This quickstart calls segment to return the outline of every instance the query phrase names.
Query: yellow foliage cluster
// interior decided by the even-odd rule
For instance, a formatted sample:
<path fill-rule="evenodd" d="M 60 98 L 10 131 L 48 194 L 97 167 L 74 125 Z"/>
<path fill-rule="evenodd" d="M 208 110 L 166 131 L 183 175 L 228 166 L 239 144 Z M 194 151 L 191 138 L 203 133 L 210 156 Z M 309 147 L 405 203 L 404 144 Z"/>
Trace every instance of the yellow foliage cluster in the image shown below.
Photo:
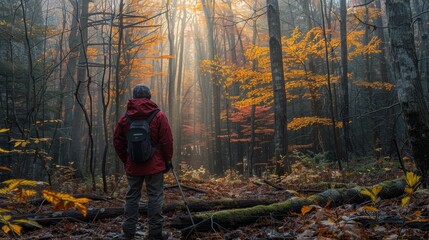
<path fill-rule="evenodd" d="M 22 187 L 33 187 L 39 185 L 45 185 L 45 182 L 23 179 L 11 179 L 2 182 L 6 187 L 0 189 L 0 195 L 6 195 L 11 201 L 24 203 L 27 202 L 29 198 L 36 196 L 38 192 L 36 190 L 24 188 Z M 48 201 L 54 204 L 54 210 L 66 210 L 72 208 L 77 208 L 85 217 L 87 213 L 87 209 L 84 204 L 91 200 L 87 198 L 75 198 L 69 194 L 61 193 L 49 190 L 43 190 L 42 193 L 43 197 Z M 9 210 L 0 208 L 0 222 L 2 225 L 1 230 L 6 233 L 12 232 L 14 234 L 21 235 L 22 229 L 22 225 L 29 225 L 40 228 L 43 227 L 36 222 L 26 219 L 13 219 L 13 217 L 9 215 L 4 215 L 9 212 Z M 11 171 L 9 168 L 0 166 L 0 170 Z"/>
<path fill-rule="evenodd" d="M 87 213 L 87 209 L 84 203 L 87 203 L 91 200 L 87 198 L 76 198 L 70 195 L 65 193 L 61 193 L 49 190 L 44 190 L 43 189 L 42 194 L 45 199 L 53 204 L 54 204 L 54 210 L 58 211 L 61 210 L 67 210 L 73 208 L 78 209 L 85 217 Z"/>
<path fill-rule="evenodd" d="M 390 91 L 393 89 L 394 85 L 390 83 L 384 82 L 380 82 L 378 81 L 374 82 L 360 81 L 358 82 L 354 81 L 353 83 L 354 85 L 363 87 L 378 90 L 385 90 Z"/>
<path fill-rule="evenodd" d="M 407 172 L 405 178 L 406 184 L 407 182 L 407 186 L 405 189 L 406 196 L 403 197 L 401 201 L 402 206 L 404 207 L 409 201 L 420 181 L 421 177 L 417 175 L 412 172 Z"/>
<path fill-rule="evenodd" d="M 331 119 L 327 118 L 323 118 L 315 116 L 311 116 L 313 117 L 305 117 L 295 118 L 290 122 L 288 123 L 287 128 L 289 130 L 298 130 L 303 128 L 306 127 L 319 124 L 320 125 L 324 125 L 329 126 L 327 125 L 332 125 L 332 123 Z M 341 128 L 343 124 L 341 123 L 343 122 L 337 122 L 335 127 Z"/>
<path fill-rule="evenodd" d="M 26 219 L 14 219 L 9 215 L 2 215 L 0 214 L 0 221 L 3 225 L 1 229 L 6 233 L 12 232 L 20 236 L 21 235 L 22 227 L 21 225 L 29 225 L 35 227 L 42 228 L 42 226 L 35 221 L 30 220 Z M 3 209 L 0 208 L 0 213 L 2 213 L 9 212 L 9 210 Z"/>
<path fill-rule="evenodd" d="M 362 193 L 360 194 L 366 195 L 370 197 L 372 202 L 374 203 L 378 200 L 378 196 L 381 191 L 383 187 L 379 185 L 376 185 L 372 187 L 372 189 L 365 188 L 360 191 Z"/>

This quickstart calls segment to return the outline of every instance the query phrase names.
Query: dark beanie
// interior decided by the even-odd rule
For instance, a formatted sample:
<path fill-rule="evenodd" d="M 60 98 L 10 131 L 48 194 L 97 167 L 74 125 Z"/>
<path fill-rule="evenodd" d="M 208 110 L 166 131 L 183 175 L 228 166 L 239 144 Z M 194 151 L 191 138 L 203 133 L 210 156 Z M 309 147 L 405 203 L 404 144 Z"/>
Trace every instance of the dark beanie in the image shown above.
<path fill-rule="evenodd" d="M 145 84 L 138 84 L 134 87 L 133 92 L 133 98 L 145 98 L 150 99 L 151 97 L 150 87 Z"/>

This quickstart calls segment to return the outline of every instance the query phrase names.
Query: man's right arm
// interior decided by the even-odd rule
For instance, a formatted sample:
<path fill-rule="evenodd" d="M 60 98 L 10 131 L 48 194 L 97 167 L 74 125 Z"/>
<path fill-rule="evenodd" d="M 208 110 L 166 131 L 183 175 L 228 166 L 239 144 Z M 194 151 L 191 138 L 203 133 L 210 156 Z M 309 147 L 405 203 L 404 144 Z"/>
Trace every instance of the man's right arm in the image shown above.
<path fill-rule="evenodd" d="M 124 164 L 127 158 L 127 145 L 126 132 L 124 128 L 124 124 L 120 124 L 124 122 L 124 117 L 121 117 L 116 126 L 114 133 L 114 147 L 116 151 L 117 154 L 121 160 Z"/>

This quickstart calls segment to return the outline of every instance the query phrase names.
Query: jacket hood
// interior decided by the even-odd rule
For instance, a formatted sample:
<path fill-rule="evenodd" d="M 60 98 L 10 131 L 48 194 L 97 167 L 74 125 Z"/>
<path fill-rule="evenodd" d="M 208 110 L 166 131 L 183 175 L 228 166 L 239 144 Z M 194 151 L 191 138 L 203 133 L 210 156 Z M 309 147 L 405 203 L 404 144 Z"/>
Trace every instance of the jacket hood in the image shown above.
<path fill-rule="evenodd" d="M 131 99 L 128 101 L 127 108 L 127 113 L 131 118 L 138 119 L 143 119 L 147 117 L 154 111 L 159 109 L 158 107 L 154 102 L 149 99 L 145 98 L 134 98 L 136 99 Z"/>

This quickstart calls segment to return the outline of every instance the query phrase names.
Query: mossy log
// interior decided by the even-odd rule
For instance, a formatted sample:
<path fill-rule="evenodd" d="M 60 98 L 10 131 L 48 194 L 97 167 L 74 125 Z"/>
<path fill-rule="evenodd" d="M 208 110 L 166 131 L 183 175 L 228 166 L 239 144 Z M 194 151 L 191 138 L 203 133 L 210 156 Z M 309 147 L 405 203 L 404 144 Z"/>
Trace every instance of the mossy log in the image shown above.
<path fill-rule="evenodd" d="M 281 218 L 292 213 L 299 213 L 302 207 L 307 205 L 316 204 L 322 206 L 336 207 L 345 204 L 360 204 L 371 199 L 367 196 L 360 193 L 362 187 L 355 187 L 348 189 L 330 189 L 310 196 L 306 198 L 302 198 L 294 197 L 285 201 L 264 206 L 257 206 L 249 208 L 226 210 L 196 214 L 192 216 L 196 226 L 192 226 L 189 215 L 180 216 L 174 219 L 170 227 L 180 229 L 184 232 L 195 230 L 202 231 L 206 231 L 211 229 L 215 226 L 221 226 L 225 228 L 235 228 L 253 223 L 258 219 L 262 217 L 268 217 Z M 404 193 L 405 181 L 399 178 L 398 180 L 388 181 L 379 184 L 384 187 L 378 196 L 382 199 L 387 199 L 397 197 Z"/>
<path fill-rule="evenodd" d="M 41 225 L 48 226 L 57 223 L 59 220 L 66 219 L 72 222 L 81 221 L 89 222 L 106 218 L 114 218 L 122 215 L 124 211 L 122 207 L 116 208 L 87 208 L 87 214 L 85 217 L 78 211 L 71 210 L 55 212 L 47 212 L 35 214 L 17 215 L 12 216 L 15 219 L 30 219 L 36 221 Z M 258 205 L 268 205 L 274 203 L 274 200 L 220 200 L 216 201 L 197 201 L 188 203 L 191 212 L 198 212 L 205 211 L 238 208 L 246 208 Z M 165 204 L 162 211 L 165 213 L 177 211 L 182 211 L 186 212 L 185 207 L 183 202 L 172 204 Z M 147 204 L 141 204 L 139 208 L 139 213 L 145 215 L 147 211 Z"/>

